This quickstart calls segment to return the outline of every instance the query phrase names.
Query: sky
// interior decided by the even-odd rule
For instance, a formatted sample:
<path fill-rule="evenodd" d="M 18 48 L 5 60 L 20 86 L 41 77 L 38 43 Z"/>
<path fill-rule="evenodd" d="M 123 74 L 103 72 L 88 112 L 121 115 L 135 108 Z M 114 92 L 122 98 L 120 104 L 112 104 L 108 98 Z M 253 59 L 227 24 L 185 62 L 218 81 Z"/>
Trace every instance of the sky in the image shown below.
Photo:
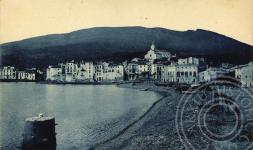
<path fill-rule="evenodd" d="M 198 28 L 213 31 L 228 36 L 245 43 L 253 45 L 253 0 L 0 0 L 0 43 L 5 43 L 42 35 L 64 33 L 86 28 L 107 26 L 111 27 L 126 26 L 162 27 L 165 28 L 179 31 L 194 30 Z"/>

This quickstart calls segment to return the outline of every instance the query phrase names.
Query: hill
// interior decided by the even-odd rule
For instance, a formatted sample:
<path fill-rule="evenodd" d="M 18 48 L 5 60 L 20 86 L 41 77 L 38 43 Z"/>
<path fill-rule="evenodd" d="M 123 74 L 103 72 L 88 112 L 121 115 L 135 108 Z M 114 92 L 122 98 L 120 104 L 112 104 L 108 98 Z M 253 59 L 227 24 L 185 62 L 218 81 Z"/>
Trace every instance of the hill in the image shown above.
<path fill-rule="evenodd" d="M 253 47 L 233 39 L 217 33 L 199 29 L 195 31 L 191 30 L 185 31 L 175 31 L 162 28 L 129 27 L 97 27 L 95 28 L 85 29 L 63 34 L 54 34 L 43 36 L 2 44 L 0 45 L 1 65 L 13 65 L 21 67 L 45 67 L 49 64 L 56 64 L 68 60 L 98 60 L 121 61 L 137 57 L 142 57 L 149 49 L 151 42 L 155 40 L 156 47 L 160 49 L 165 49 L 182 57 L 195 56 L 208 58 L 206 59 L 215 63 L 224 62 L 228 62 L 236 64 L 242 64 L 252 60 L 253 52 Z"/>

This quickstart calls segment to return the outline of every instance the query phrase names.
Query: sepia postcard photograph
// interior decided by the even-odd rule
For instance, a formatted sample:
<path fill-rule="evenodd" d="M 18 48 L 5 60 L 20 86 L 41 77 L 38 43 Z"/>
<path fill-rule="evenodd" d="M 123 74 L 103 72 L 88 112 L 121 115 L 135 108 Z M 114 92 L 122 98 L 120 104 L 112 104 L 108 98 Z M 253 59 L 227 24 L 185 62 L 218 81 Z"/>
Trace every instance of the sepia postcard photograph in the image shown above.
<path fill-rule="evenodd" d="M 0 150 L 253 150 L 253 0 L 0 0 Z"/>

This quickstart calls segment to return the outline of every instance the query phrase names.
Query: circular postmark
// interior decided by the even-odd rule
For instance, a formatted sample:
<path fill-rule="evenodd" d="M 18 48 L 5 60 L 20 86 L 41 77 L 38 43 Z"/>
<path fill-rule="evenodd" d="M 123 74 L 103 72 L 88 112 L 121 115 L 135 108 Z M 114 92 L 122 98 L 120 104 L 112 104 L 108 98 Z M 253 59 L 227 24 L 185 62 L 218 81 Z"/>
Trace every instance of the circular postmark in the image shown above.
<path fill-rule="evenodd" d="M 248 149 L 253 148 L 253 95 L 252 88 L 243 88 L 238 80 L 233 78 L 224 76 L 224 77 L 216 79 L 196 87 L 189 88 L 182 96 L 177 107 L 176 118 L 176 126 L 177 132 L 181 141 L 187 149 L 192 149 L 196 150 L 201 149 Z"/>

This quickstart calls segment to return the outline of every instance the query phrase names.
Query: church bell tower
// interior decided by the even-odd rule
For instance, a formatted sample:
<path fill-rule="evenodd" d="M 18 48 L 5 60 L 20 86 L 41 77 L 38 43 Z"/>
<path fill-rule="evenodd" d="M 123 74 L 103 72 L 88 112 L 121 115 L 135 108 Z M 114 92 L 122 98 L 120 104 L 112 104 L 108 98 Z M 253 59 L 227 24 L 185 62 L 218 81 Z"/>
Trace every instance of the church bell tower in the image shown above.
<path fill-rule="evenodd" d="M 155 51 L 153 50 L 155 50 L 155 45 L 153 40 L 152 42 L 151 46 L 151 50 Z"/>

